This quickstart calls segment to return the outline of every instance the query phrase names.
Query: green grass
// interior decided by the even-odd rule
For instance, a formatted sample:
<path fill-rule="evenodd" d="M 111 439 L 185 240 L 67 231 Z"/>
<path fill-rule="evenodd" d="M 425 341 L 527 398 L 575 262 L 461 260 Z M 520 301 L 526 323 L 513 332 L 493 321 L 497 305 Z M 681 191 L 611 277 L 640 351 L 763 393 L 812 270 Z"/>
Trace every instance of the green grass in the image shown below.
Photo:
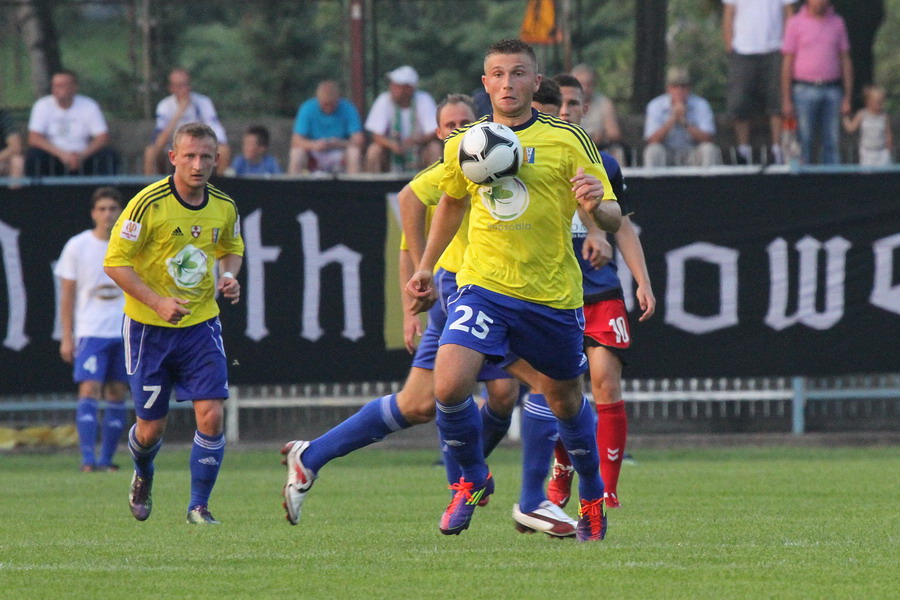
<path fill-rule="evenodd" d="M 783 448 L 637 452 L 639 466 L 625 466 L 619 488 L 624 509 L 610 513 L 610 533 L 604 543 L 583 544 L 515 533 L 509 513 L 518 493 L 520 454 L 514 449 L 500 449 L 490 462 L 499 487 L 490 505 L 477 511 L 471 529 L 458 536 L 440 536 L 436 522 L 447 499 L 436 451 L 365 450 L 326 466 L 305 506 L 302 524 L 290 528 L 282 516 L 279 492 L 283 475 L 276 451 L 229 451 L 210 507 L 224 525 L 205 529 L 184 524 L 189 482 L 186 450 L 167 447 L 158 458 L 153 517 L 141 524 L 132 519 L 125 502 L 131 473 L 80 474 L 74 454 L 0 456 L 0 598 L 192 598 L 446 598 L 458 595 L 476 598 L 890 598 L 900 589 L 898 540 L 900 455 L 896 447 L 852 448 Z"/>

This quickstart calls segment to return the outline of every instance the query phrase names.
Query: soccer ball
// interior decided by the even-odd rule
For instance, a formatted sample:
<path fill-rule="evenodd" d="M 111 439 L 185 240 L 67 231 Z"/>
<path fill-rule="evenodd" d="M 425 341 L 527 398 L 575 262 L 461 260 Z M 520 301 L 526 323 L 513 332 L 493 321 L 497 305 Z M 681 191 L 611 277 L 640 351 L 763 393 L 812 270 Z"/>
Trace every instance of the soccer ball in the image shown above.
<path fill-rule="evenodd" d="M 522 145 L 515 133 L 507 126 L 492 122 L 484 122 L 473 125 L 465 132 L 460 143 L 458 155 L 461 169 L 466 178 L 479 185 L 489 184 L 501 178 L 515 175 L 523 162 L 524 156 Z"/>

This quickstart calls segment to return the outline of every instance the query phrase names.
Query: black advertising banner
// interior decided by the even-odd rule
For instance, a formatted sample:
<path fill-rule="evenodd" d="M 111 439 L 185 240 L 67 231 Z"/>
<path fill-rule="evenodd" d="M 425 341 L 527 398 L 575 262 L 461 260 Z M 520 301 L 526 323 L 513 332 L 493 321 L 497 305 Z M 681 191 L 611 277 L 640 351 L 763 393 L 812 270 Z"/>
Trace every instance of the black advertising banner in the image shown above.
<path fill-rule="evenodd" d="M 723 377 L 900 372 L 900 172 L 864 173 L 643 177 L 635 170 L 626 177 L 658 305 L 655 317 L 639 324 L 632 309 L 633 344 L 625 377 Z M 400 191 L 403 181 L 308 181 L 225 179 L 216 184 L 238 202 L 247 252 L 240 279 L 243 289 L 240 305 L 220 303 L 231 381 L 236 384 L 314 383 L 403 380 L 411 359 L 404 351 L 385 348 L 385 290 L 395 289 L 396 248 L 386 248 L 390 221 L 388 195 Z M 95 186 L 66 185 L 0 190 L 0 395 L 73 390 L 69 367 L 58 358 L 56 290 L 52 269 L 67 238 L 90 227 L 88 200 Z M 623 263 L 620 272 L 631 305 L 633 285 Z M 130 198 L 142 185 L 117 186 Z"/>

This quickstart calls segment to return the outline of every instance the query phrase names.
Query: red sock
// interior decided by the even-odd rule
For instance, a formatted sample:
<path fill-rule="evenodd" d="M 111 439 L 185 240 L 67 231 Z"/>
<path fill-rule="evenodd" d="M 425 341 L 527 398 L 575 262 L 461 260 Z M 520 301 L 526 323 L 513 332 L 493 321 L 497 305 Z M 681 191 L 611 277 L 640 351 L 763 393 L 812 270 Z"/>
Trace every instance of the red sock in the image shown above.
<path fill-rule="evenodd" d="M 597 440 L 600 457 L 600 469 L 606 492 L 617 493 L 617 485 L 626 443 L 627 433 L 627 418 L 624 401 L 611 404 L 597 404 L 598 421 L 597 430 Z"/>
<path fill-rule="evenodd" d="M 557 462 L 561 465 L 567 466 L 571 466 L 571 460 L 569 455 L 560 439 L 558 439 L 556 443 L 555 450 L 555 457 Z"/>

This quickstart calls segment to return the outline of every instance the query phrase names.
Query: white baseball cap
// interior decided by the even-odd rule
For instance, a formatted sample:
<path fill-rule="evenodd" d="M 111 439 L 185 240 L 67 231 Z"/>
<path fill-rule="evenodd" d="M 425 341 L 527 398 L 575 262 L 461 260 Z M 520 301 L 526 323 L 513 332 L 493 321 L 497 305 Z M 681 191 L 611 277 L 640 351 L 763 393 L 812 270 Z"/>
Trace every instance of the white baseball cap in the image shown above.
<path fill-rule="evenodd" d="M 419 78 L 416 70 L 411 66 L 405 65 L 397 68 L 389 72 L 387 76 L 391 83 L 402 85 L 409 85 L 414 87 L 417 85 Z"/>

